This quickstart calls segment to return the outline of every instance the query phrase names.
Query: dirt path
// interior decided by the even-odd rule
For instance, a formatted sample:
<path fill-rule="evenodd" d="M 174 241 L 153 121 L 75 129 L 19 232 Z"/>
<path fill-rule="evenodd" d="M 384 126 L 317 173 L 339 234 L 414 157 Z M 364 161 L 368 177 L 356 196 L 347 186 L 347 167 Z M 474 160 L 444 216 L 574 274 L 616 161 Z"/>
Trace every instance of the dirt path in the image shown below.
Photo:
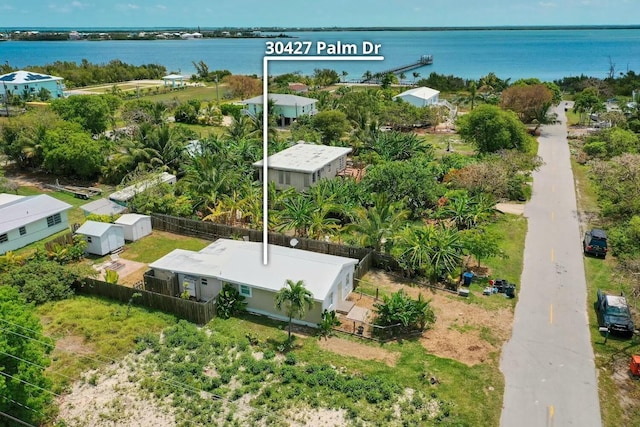
<path fill-rule="evenodd" d="M 392 352 L 379 347 L 375 347 L 360 343 L 355 342 L 340 338 L 335 337 L 331 337 L 327 339 L 321 339 L 319 342 L 319 346 L 324 349 L 341 355 L 354 357 L 366 360 L 374 360 L 383 362 L 389 366 L 395 366 L 400 354 L 396 352 Z"/>

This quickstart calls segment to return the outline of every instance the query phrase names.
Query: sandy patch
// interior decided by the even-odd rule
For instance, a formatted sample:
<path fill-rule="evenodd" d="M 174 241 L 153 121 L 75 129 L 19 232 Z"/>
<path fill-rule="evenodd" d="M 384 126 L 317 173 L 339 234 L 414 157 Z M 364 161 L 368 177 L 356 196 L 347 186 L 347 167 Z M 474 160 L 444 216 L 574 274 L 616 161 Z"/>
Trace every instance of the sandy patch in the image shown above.
<path fill-rule="evenodd" d="M 497 203 L 496 205 L 496 209 L 501 212 L 506 213 L 508 213 L 518 215 L 523 215 L 524 211 L 524 204 L 508 203 Z"/>
<path fill-rule="evenodd" d="M 163 406 L 156 400 L 147 397 L 146 393 L 140 390 L 136 383 L 129 381 L 131 372 L 127 364 L 136 363 L 135 358 L 127 357 L 119 365 L 105 371 L 89 371 L 84 374 L 84 381 L 79 381 L 74 384 L 70 393 L 62 396 L 58 399 L 59 407 L 59 419 L 64 420 L 68 426 L 103 426 L 144 427 L 152 426 L 157 427 L 171 427 L 177 424 L 171 408 Z"/>
<path fill-rule="evenodd" d="M 400 355 L 399 353 L 389 351 L 383 348 L 375 347 L 336 337 L 331 337 L 327 339 L 321 339 L 319 342 L 319 346 L 324 349 L 345 356 L 355 357 L 360 359 L 381 361 L 389 366 L 395 366 Z"/>
<path fill-rule="evenodd" d="M 322 408 L 310 409 L 312 408 L 297 408 L 297 410 L 289 414 L 289 427 L 314 427 L 318 426 L 331 427 L 335 427 L 347 425 L 346 411 Z"/>
<path fill-rule="evenodd" d="M 436 321 L 432 328 L 424 332 L 420 340 L 423 346 L 431 353 L 437 356 L 457 360 L 470 366 L 485 362 L 491 359 L 491 354 L 500 350 L 501 344 L 510 337 L 513 319 L 513 312 L 507 308 L 496 310 L 487 310 L 479 306 L 467 303 L 455 295 L 446 292 L 423 287 L 411 286 L 390 274 L 382 271 L 371 271 L 363 278 L 368 282 L 373 283 L 382 290 L 395 292 L 403 288 L 408 295 L 416 297 L 421 293 L 426 298 L 431 300 L 432 307 L 437 317 Z M 487 341 L 486 335 L 491 337 L 491 342 Z"/>
<path fill-rule="evenodd" d="M 94 353 L 94 349 L 92 346 L 85 342 L 84 338 L 79 336 L 69 335 L 64 337 L 63 337 L 56 340 L 55 347 L 54 351 L 64 352 L 72 354 L 81 355 L 86 355 Z"/>

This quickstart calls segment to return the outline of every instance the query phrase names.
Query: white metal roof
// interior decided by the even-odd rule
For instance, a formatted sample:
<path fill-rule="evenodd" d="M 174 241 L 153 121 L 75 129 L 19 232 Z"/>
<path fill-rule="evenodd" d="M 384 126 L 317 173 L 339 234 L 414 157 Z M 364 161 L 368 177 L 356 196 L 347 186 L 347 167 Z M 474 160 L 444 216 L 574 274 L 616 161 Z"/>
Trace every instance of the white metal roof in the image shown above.
<path fill-rule="evenodd" d="M 102 215 L 113 215 L 118 214 L 126 210 L 126 207 L 120 205 L 110 200 L 105 198 L 99 199 L 80 206 L 83 211 L 90 213 Z"/>
<path fill-rule="evenodd" d="M 109 231 L 113 227 L 120 227 L 120 226 L 109 223 L 94 221 L 89 220 L 76 230 L 76 233 L 88 236 L 96 237 L 100 237 Z"/>
<path fill-rule="evenodd" d="M 267 164 L 270 169 L 306 172 L 313 172 L 318 170 L 342 156 L 346 155 L 353 150 L 347 147 L 339 147 L 301 143 L 295 145 L 268 157 Z M 256 167 L 262 167 L 263 159 L 253 164 Z"/>
<path fill-rule="evenodd" d="M 268 99 L 274 101 L 276 106 L 300 106 L 313 104 L 319 101 L 318 100 L 301 96 L 289 94 L 268 94 Z M 263 94 L 255 97 L 241 101 L 242 104 L 256 104 L 263 105 Z"/>
<path fill-rule="evenodd" d="M 13 194 L 4 193 L 0 193 L 0 207 L 6 204 L 22 198 L 26 196 L 22 196 Z"/>
<path fill-rule="evenodd" d="M 19 198 L 0 206 L 0 235 L 7 232 L 37 221 L 57 213 L 60 213 L 71 208 L 73 206 L 47 195 L 38 195 Z"/>
<path fill-rule="evenodd" d="M 410 89 L 399 94 L 393 97 L 394 99 L 398 97 L 402 98 L 407 95 L 411 95 L 415 97 L 427 100 L 432 98 L 440 93 L 439 91 L 431 88 L 425 87 L 419 87 Z"/>
<path fill-rule="evenodd" d="M 125 214 L 123 215 L 115 221 L 115 224 L 129 225 L 133 225 L 137 223 L 139 220 L 146 219 L 150 219 L 150 216 L 146 215 L 136 214 L 131 213 L 129 214 Z"/>
<path fill-rule="evenodd" d="M 0 76 L 0 82 L 15 84 L 25 84 L 41 82 L 48 81 L 54 81 L 63 80 L 63 78 L 59 77 L 42 74 L 23 70 L 8 73 Z"/>
<path fill-rule="evenodd" d="M 126 202 L 131 199 L 137 194 L 142 192 L 149 188 L 161 183 L 176 183 L 176 176 L 163 171 L 161 174 L 154 178 L 146 180 L 113 193 L 109 197 L 109 199 L 115 201 Z"/>
<path fill-rule="evenodd" d="M 185 79 L 186 77 L 182 75 L 176 74 L 170 74 L 163 77 L 161 78 L 164 80 L 178 80 Z"/>
<path fill-rule="evenodd" d="M 269 263 L 266 267 L 262 262 L 262 243 L 220 239 L 198 252 L 177 249 L 149 265 L 152 268 L 192 275 L 214 277 L 227 282 L 244 284 L 277 293 L 285 284 L 287 279 L 295 281 L 303 280 L 307 289 L 311 291 L 315 300 L 321 301 L 325 299 L 338 275 L 344 266 L 357 264 L 357 259 L 335 256 L 273 245 L 269 245 Z"/>

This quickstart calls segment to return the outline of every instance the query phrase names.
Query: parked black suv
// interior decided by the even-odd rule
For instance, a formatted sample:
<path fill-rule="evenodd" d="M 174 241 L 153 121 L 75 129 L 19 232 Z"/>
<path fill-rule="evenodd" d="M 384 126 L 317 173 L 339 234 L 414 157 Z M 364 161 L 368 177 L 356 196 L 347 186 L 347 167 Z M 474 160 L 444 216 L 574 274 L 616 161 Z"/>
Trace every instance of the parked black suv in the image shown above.
<path fill-rule="evenodd" d="M 634 325 L 628 305 L 625 296 L 621 294 L 620 296 L 614 295 L 609 295 L 598 289 L 596 306 L 598 317 L 599 325 L 608 328 L 610 333 L 631 336 L 634 332 Z"/>
<path fill-rule="evenodd" d="M 607 236 L 604 230 L 594 228 L 586 232 L 583 242 L 583 247 L 584 253 L 588 255 L 601 256 L 605 259 L 608 249 L 607 240 Z"/>

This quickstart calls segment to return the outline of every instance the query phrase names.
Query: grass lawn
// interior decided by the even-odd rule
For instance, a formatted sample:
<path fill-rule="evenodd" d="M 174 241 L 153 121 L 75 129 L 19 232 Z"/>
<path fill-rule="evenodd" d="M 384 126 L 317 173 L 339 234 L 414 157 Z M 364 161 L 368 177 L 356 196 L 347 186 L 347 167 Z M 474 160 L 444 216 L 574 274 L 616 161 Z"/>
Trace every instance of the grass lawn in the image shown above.
<path fill-rule="evenodd" d="M 598 330 L 598 322 L 595 307 L 597 289 L 601 289 L 609 293 L 618 294 L 623 290 L 629 297 L 632 285 L 623 279 L 617 270 L 617 260 L 609 255 L 605 260 L 591 257 L 584 257 L 585 272 L 587 287 L 587 311 L 595 358 L 595 364 L 598 371 L 599 394 L 603 426 L 608 427 L 627 425 L 640 425 L 640 406 L 633 402 L 640 402 L 640 383 L 630 380 L 627 373 L 631 354 L 640 354 L 640 339 L 636 336 L 631 340 L 611 337 L 604 343 L 605 337 Z M 599 225 L 593 214 L 598 212 L 597 196 L 594 187 L 588 177 L 588 167 L 572 161 L 573 170 L 579 209 L 589 222 L 587 226 Z"/>
<path fill-rule="evenodd" d="M 199 251 L 212 242 L 206 240 L 192 237 L 182 236 L 160 231 L 153 231 L 151 235 L 145 237 L 135 242 L 127 243 L 125 251 L 121 253 L 121 257 L 134 261 L 148 263 L 155 261 L 175 249 L 181 249 Z"/>
<path fill-rule="evenodd" d="M 113 359 L 121 358 L 134 348 L 136 338 L 144 331 L 159 332 L 177 320 L 172 316 L 164 313 L 131 306 L 129 313 L 125 304 L 95 297 L 76 296 L 67 300 L 47 303 L 37 308 L 37 312 L 42 321 L 45 335 L 56 339 L 56 348 L 51 355 L 51 364 L 47 372 L 54 385 L 54 391 L 59 392 L 67 386 L 69 382 L 78 378 L 80 373 L 86 370 L 111 363 Z"/>
<path fill-rule="evenodd" d="M 226 85 L 220 83 L 217 94 L 215 85 L 211 86 L 193 87 L 188 87 L 184 89 L 173 91 L 166 93 L 154 95 L 150 94 L 146 94 L 140 98 L 146 100 L 154 102 L 178 100 L 180 102 L 185 102 L 192 99 L 196 99 L 205 102 L 215 101 L 219 98 L 222 103 L 232 102 L 236 100 L 229 100 L 223 99 L 223 95 L 226 91 Z"/>

